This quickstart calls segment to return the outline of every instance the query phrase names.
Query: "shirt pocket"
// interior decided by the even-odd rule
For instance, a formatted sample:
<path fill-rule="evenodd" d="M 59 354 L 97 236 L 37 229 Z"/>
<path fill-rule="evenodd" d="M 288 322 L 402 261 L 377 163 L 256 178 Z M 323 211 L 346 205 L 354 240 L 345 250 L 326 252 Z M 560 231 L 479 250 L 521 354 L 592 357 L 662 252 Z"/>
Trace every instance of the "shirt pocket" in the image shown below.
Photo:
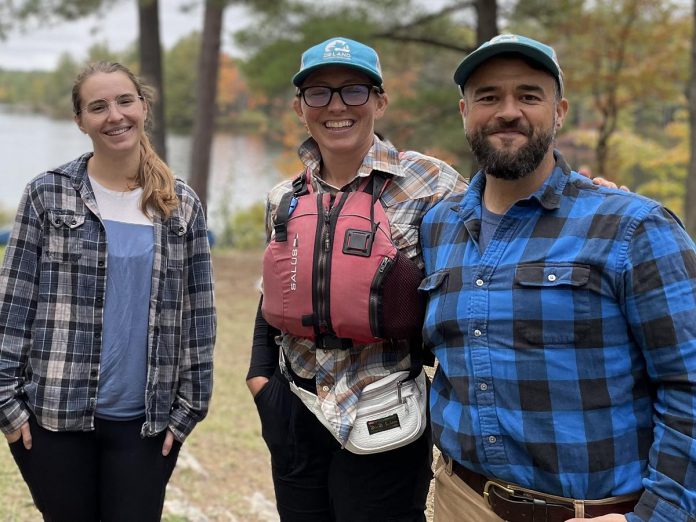
<path fill-rule="evenodd" d="M 443 317 L 453 311 L 446 311 L 447 303 L 447 293 L 450 273 L 448 269 L 444 269 L 435 272 L 424 278 L 419 287 L 418 290 L 424 294 L 427 300 L 423 331 L 423 337 L 426 345 L 431 346 L 443 343 Z"/>
<path fill-rule="evenodd" d="M 165 225 L 165 239 L 167 243 L 167 254 L 164 287 L 164 293 L 161 299 L 161 307 L 159 319 L 160 329 L 160 357 L 171 357 L 176 360 L 176 355 L 180 342 L 184 298 L 185 274 L 184 270 L 186 255 L 186 235 L 187 229 L 185 221 L 174 216 Z"/>
<path fill-rule="evenodd" d="M 185 221 L 179 218 L 171 218 L 166 226 L 167 256 L 167 268 L 177 270 L 183 269 L 185 257 L 185 248 L 187 227 Z"/>
<path fill-rule="evenodd" d="M 49 209 L 47 212 L 47 221 L 45 245 L 46 256 L 52 261 L 63 262 L 75 262 L 82 256 L 82 238 L 85 220 L 85 213 L 77 213 L 71 210 L 55 209 Z"/>
<path fill-rule="evenodd" d="M 588 332 L 590 317 L 590 294 L 589 283 L 591 270 L 589 265 L 570 263 L 533 263 L 520 265 L 516 268 L 513 287 L 513 331 L 515 347 L 550 347 L 580 344 L 580 339 Z"/>

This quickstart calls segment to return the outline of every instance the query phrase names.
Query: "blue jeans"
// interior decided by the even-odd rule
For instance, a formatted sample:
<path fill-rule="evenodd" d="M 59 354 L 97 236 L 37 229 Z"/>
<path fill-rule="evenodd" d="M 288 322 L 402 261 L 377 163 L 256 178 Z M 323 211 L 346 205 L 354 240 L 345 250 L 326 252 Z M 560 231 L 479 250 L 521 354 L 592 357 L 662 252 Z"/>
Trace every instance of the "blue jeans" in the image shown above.
<path fill-rule="evenodd" d="M 391 451 L 367 455 L 358 455 L 342 449 L 337 441 L 328 431 L 291 391 L 284 377 L 277 372 L 254 398 L 261 418 L 263 436 L 271 454 L 272 470 L 277 507 L 282 522 L 425 522 L 426 499 L 432 474 L 432 441 L 429 427 L 418 440 L 406 446 Z"/>

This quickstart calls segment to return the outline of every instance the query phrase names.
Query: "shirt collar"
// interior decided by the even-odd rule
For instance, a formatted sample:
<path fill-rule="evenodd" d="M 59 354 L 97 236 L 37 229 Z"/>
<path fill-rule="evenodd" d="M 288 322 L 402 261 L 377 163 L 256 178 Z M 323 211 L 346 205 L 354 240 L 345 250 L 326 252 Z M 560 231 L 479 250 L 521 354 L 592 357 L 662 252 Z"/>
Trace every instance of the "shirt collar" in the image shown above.
<path fill-rule="evenodd" d="M 381 139 L 375 134 L 373 144 L 363 159 L 363 161 L 357 172 L 356 177 L 364 177 L 368 176 L 375 170 L 397 177 L 404 177 L 405 175 L 401 168 L 399 153 L 397 149 L 389 142 Z M 321 153 L 317 143 L 311 136 L 302 143 L 298 150 L 298 156 L 305 166 L 309 168 L 312 174 L 318 179 L 321 163 Z"/>
<path fill-rule="evenodd" d="M 554 149 L 555 167 L 540 188 L 523 201 L 535 201 L 546 210 L 553 210 L 559 208 L 563 191 L 568 182 L 571 169 L 559 151 Z M 460 204 L 452 206 L 452 210 L 459 213 L 461 218 L 465 220 L 480 216 L 478 209 L 481 204 L 482 196 L 486 181 L 486 177 L 482 171 L 478 171 L 472 179 L 464 199 Z"/>

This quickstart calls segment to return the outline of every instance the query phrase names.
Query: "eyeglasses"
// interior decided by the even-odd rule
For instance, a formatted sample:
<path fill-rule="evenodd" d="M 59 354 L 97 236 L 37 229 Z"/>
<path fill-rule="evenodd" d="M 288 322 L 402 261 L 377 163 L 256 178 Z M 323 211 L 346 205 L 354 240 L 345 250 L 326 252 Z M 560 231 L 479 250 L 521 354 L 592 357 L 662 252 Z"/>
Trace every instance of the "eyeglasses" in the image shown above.
<path fill-rule="evenodd" d="M 103 115 L 109 113 L 113 102 L 118 106 L 119 111 L 123 112 L 127 112 L 135 107 L 135 103 L 139 100 L 143 101 L 143 96 L 131 94 L 124 94 L 116 97 L 113 101 L 109 101 L 105 99 L 98 99 L 89 103 L 76 112 L 76 116 L 83 112 L 86 112 L 91 115 Z"/>
<path fill-rule="evenodd" d="M 309 107 L 316 108 L 324 107 L 329 105 L 334 93 L 338 93 L 343 103 L 347 106 L 360 106 L 366 104 L 373 89 L 379 93 L 383 92 L 381 88 L 373 85 L 365 84 L 350 84 L 335 88 L 326 86 L 312 86 L 299 89 L 298 95 L 302 97 L 304 101 Z"/>

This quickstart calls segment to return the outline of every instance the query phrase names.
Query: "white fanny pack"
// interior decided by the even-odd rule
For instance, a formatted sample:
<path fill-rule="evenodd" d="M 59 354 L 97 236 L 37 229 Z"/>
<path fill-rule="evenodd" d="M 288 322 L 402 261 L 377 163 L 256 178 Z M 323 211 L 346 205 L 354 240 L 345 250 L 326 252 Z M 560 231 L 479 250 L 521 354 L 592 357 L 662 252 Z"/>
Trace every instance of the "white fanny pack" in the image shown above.
<path fill-rule="evenodd" d="M 368 454 L 384 452 L 404 446 L 418 439 L 425 430 L 427 422 L 426 410 L 427 406 L 426 375 L 422 368 L 417 378 L 409 379 L 409 371 L 396 372 L 368 385 L 363 389 L 357 405 L 357 415 L 348 440 L 343 447 L 355 454 Z M 319 399 L 317 395 L 296 385 L 287 370 L 282 348 L 280 351 L 280 369 L 288 381 L 292 392 L 299 397 L 306 406 L 340 443 L 337 434 L 322 412 Z"/>

